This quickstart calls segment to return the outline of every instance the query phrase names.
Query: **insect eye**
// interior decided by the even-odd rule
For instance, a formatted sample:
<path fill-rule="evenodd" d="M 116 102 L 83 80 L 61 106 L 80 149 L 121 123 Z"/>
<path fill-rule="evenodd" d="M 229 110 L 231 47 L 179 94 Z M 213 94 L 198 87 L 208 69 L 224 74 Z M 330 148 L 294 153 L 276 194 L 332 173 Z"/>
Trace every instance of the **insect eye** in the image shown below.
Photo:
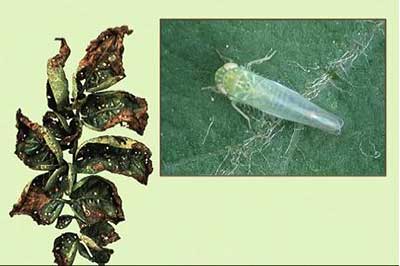
<path fill-rule="evenodd" d="M 227 70 L 233 69 L 238 67 L 239 66 L 235 63 L 225 63 L 223 67 Z"/>

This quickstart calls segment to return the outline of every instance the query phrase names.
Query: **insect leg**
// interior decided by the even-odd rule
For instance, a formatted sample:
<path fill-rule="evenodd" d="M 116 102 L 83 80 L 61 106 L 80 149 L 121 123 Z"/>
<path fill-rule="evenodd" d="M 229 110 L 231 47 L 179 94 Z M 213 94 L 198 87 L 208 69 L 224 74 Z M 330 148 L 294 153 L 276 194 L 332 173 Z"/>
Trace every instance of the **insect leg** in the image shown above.
<path fill-rule="evenodd" d="M 274 50 L 271 48 L 270 50 L 263 58 L 251 61 L 244 66 L 248 69 L 251 69 L 251 66 L 254 64 L 260 64 L 271 59 L 275 54 L 276 52 L 276 50 Z"/>
<path fill-rule="evenodd" d="M 252 130 L 251 124 L 250 122 L 250 118 L 238 107 L 234 101 L 231 101 L 231 104 L 233 108 L 247 120 L 248 124 L 250 130 Z"/>
<path fill-rule="evenodd" d="M 220 90 L 216 89 L 218 88 L 214 86 L 208 86 L 206 87 L 202 87 L 201 90 L 210 90 L 216 93 L 221 94 L 222 94 Z"/>

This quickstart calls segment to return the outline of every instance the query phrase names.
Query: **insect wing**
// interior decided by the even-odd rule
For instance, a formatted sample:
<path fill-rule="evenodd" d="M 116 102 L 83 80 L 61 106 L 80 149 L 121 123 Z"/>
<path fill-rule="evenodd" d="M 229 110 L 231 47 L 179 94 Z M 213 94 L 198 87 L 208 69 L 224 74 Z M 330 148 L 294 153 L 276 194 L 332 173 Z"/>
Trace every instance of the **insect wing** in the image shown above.
<path fill-rule="evenodd" d="M 333 134 L 340 134 L 344 121 L 335 115 L 319 107 L 295 91 L 288 88 L 281 84 L 258 75 L 247 70 L 248 80 L 250 85 L 246 94 L 241 96 L 240 102 L 247 104 L 276 117 L 296 122 L 320 129 Z"/>

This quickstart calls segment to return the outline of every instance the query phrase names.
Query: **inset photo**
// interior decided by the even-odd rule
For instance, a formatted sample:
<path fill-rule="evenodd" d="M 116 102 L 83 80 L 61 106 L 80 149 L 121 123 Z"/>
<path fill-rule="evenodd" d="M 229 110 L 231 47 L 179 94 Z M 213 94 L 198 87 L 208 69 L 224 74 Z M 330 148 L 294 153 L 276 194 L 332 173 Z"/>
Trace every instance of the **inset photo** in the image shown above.
<path fill-rule="evenodd" d="M 386 176 L 386 21 L 382 19 L 174 19 L 161 19 L 160 24 L 160 37 L 161 153 L 160 176 Z"/>

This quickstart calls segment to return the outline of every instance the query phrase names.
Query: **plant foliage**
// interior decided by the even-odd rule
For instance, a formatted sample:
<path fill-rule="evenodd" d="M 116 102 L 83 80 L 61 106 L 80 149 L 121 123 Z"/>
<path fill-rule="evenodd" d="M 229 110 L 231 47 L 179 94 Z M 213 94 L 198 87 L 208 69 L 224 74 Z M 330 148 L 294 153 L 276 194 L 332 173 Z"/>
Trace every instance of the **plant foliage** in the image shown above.
<path fill-rule="evenodd" d="M 151 152 L 144 144 L 124 136 L 102 136 L 91 139 L 78 146 L 78 142 L 82 134 L 83 126 L 99 131 L 103 131 L 118 124 L 122 125 L 143 135 L 148 119 L 146 100 L 124 91 L 100 91 L 108 88 L 125 77 L 122 59 L 124 49 L 123 38 L 133 32 L 125 26 L 106 29 L 95 40 L 91 41 L 72 81 L 73 89 L 70 96 L 69 85 L 63 68 L 71 50 L 64 38 L 57 38 L 61 43 L 59 53 L 48 60 L 46 92 L 49 110 L 44 114 L 42 125 L 33 122 L 18 109 L 16 116 L 18 133 L 15 153 L 30 169 L 46 171 L 36 177 L 26 186 L 19 199 L 10 212 L 10 216 L 21 214 L 28 215 L 40 225 L 48 225 L 56 222 L 55 228 L 66 229 L 74 219 L 79 224 L 80 234 L 70 232 L 64 233 L 55 239 L 53 250 L 55 261 L 58 265 L 72 265 L 77 253 L 94 263 L 103 264 L 108 263 L 113 250 L 104 247 L 120 238 L 111 223 L 116 224 L 124 220 L 122 201 L 118 194 L 117 187 L 109 180 L 97 175 L 91 175 L 78 179 L 78 173 L 95 174 L 104 170 L 129 176 L 146 185 L 152 171 Z M 70 164 L 64 160 L 63 153 L 66 150 L 73 155 L 73 160 Z M 66 204 L 71 208 L 74 215 L 62 215 L 62 211 Z"/>

